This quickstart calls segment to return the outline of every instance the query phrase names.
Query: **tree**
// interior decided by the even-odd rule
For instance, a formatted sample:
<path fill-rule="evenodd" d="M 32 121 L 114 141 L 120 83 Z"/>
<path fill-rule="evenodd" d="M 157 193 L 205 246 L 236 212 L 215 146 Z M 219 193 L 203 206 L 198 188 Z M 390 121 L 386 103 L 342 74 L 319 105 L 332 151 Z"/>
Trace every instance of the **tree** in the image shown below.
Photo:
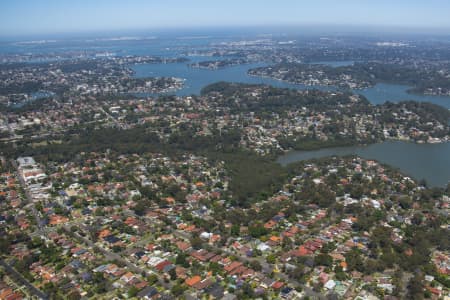
<path fill-rule="evenodd" d="M 399 199 L 399 203 L 400 207 L 406 210 L 411 208 L 413 200 L 408 196 L 401 196 Z"/>
<path fill-rule="evenodd" d="M 257 271 L 261 271 L 262 269 L 262 267 L 259 261 L 257 260 L 253 260 L 250 262 L 250 266 L 253 270 Z"/>
<path fill-rule="evenodd" d="M 210 262 L 209 265 L 209 269 L 214 275 L 220 272 L 222 268 L 221 267 L 217 262 Z"/>
<path fill-rule="evenodd" d="M 0 252 L 3 253 L 8 253 L 11 242 L 9 238 L 5 237 L 1 237 L 0 240 Z"/>
<path fill-rule="evenodd" d="M 423 284 L 423 276 L 420 272 L 416 272 L 412 278 L 410 280 L 407 287 L 408 289 L 408 298 L 411 299 L 422 299 L 423 297 L 423 289 L 424 291 Z"/>
<path fill-rule="evenodd" d="M 103 273 L 99 272 L 95 272 L 94 274 L 93 272 L 93 282 L 97 284 L 102 282 L 106 280 L 105 279 Z"/>
<path fill-rule="evenodd" d="M 325 244 L 324 244 L 321 250 L 321 252 L 327 254 L 325 253 L 329 253 L 332 252 L 335 248 L 336 250 L 336 244 L 333 242 L 329 242 Z"/>
<path fill-rule="evenodd" d="M 287 237 L 283 237 L 281 247 L 282 245 L 283 250 L 287 250 L 292 249 L 292 244 L 293 244 L 291 239 Z"/>
<path fill-rule="evenodd" d="M 186 259 L 186 254 L 182 253 L 179 253 L 176 258 L 175 264 L 180 265 L 186 268 L 189 267 L 189 263 Z"/>
<path fill-rule="evenodd" d="M 305 273 L 304 267 L 302 265 L 298 265 L 295 269 L 289 272 L 290 277 L 298 281 L 301 281 Z"/>
<path fill-rule="evenodd" d="M 128 297 L 131 298 L 136 296 L 139 290 L 134 286 L 130 286 L 132 287 L 128 290 Z"/>
<path fill-rule="evenodd" d="M 233 224 L 231 228 L 230 233 L 233 236 L 239 236 L 240 232 L 240 226 L 237 224 Z"/>
<path fill-rule="evenodd" d="M 158 276 L 154 274 L 152 274 L 148 276 L 147 280 L 150 285 L 152 285 L 156 283 L 157 281 L 158 283 Z"/>
<path fill-rule="evenodd" d="M 266 259 L 267 261 L 267 263 L 272 264 L 274 264 L 276 261 L 276 256 L 273 254 L 269 254 Z"/>
<path fill-rule="evenodd" d="M 184 209 L 182 211 L 182 219 L 187 222 L 189 222 L 193 220 L 192 214 L 191 214 L 188 210 Z"/>
<path fill-rule="evenodd" d="M 146 212 L 149 206 L 150 206 L 150 202 L 147 200 L 142 199 L 144 200 L 139 200 L 135 206 L 134 205 L 133 210 L 137 216 L 143 216 Z"/>
<path fill-rule="evenodd" d="M 122 251 L 122 247 L 118 245 L 114 245 L 112 248 L 113 252 L 117 253 L 121 251 Z"/>
<path fill-rule="evenodd" d="M 348 277 L 347 276 L 345 272 L 341 271 L 337 272 L 335 274 L 336 279 L 340 281 L 343 281 L 347 280 Z"/>
<path fill-rule="evenodd" d="M 315 265 L 319 265 L 328 267 L 332 266 L 333 260 L 331 256 L 330 255 L 321 253 L 322 254 L 318 254 L 320 255 L 315 256 L 314 261 Z"/>
<path fill-rule="evenodd" d="M 171 291 L 173 295 L 178 297 L 178 296 L 182 295 L 185 289 L 183 286 L 178 283 L 172 287 Z"/>
<path fill-rule="evenodd" d="M 357 248 L 354 248 L 345 254 L 345 260 L 347 263 L 347 267 L 349 271 L 358 270 L 356 271 L 363 272 L 364 270 L 364 266 L 362 258 L 360 252 Z"/>
<path fill-rule="evenodd" d="M 193 248 L 197 250 L 202 248 L 203 241 L 202 240 L 199 236 L 195 236 L 190 239 L 190 242 Z"/>
<path fill-rule="evenodd" d="M 254 298 L 255 294 L 253 289 L 249 283 L 245 282 L 244 283 L 242 287 L 242 290 L 243 294 L 249 298 Z"/>
<path fill-rule="evenodd" d="M 268 232 L 268 230 L 264 227 L 262 225 L 258 224 L 259 225 L 251 226 L 249 228 L 249 233 L 252 237 L 257 238 L 261 237 L 262 236 L 267 234 Z"/>
<path fill-rule="evenodd" d="M 170 269 L 168 273 L 169 273 L 171 281 L 172 280 L 176 280 L 177 278 L 177 276 L 175 268 L 171 268 L 173 269 Z"/>
<path fill-rule="evenodd" d="M 414 214 L 411 220 L 412 224 L 416 225 L 418 225 L 416 226 L 421 225 L 423 219 L 423 215 L 419 212 L 418 212 Z"/>
<path fill-rule="evenodd" d="M 390 237 L 392 232 L 392 229 L 386 227 L 380 226 L 378 226 L 373 230 L 371 238 L 372 242 L 373 242 L 378 246 L 382 248 L 389 246 L 391 241 Z"/>

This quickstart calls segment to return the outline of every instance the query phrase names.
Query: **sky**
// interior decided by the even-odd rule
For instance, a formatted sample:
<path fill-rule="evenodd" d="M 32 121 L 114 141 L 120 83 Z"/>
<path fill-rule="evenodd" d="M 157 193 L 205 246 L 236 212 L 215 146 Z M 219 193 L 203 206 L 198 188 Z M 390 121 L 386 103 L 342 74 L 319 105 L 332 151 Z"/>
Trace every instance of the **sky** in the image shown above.
<path fill-rule="evenodd" d="M 145 29 L 244 26 L 271 26 L 322 25 L 367 26 L 400 27 L 450 29 L 450 0 L 157 0 L 0 0 L 0 36 L 7 36 L 77 32 Z"/>

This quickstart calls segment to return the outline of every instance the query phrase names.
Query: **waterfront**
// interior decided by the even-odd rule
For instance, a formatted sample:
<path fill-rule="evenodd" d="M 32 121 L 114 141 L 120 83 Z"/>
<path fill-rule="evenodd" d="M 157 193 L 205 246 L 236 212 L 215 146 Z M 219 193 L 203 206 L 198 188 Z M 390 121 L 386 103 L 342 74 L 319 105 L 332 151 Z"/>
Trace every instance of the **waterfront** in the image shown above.
<path fill-rule="evenodd" d="M 309 151 L 291 151 L 279 157 L 277 161 L 283 165 L 299 161 L 336 155 L 340 156 L 347 155 L 357 155 L 367 159 L 373 159 L 400 169 L 401 171 L 417 180 L 425 179 L 430 186 L 437 186 L 444 187 L 450 180 L 450 143 L 430 144 L 419 144 L 407 142 L 395 141 L 386 141 L 386 142 L 364 146 L 355 146 L 331 148 Z"/>
<path fill-rule="evenodd" d="M 210 84 L 221 81 L 246 83 L 251 84 L 264 84 L 282 88 L 303 89 L 307 88 L 311 89 L 315 88 L 332 90 L 332 87 L 317 87 L 293 84 L 268 78 L 250 76 L 246 73 L 249 69 L 264 66 L 264 63 L 258 63 L 232 66 L 213 70 L 207 69 L 193 68 L 184 63 L 172 63 L 168 64 L 143 64 L 132 66 L 135 72 L 135 76 L 139 78 L 146 77 L 177 77 L 186 79 L 184 88 L 174 93 L 179 96 L 199 94 L 202 88 Z M 189 57 L 193 61 L 206 60 L 209 58 Z"/>
<path fill-rule="evenodd" d="M 412 87 L 402 85 L 390 84 L 386 84 L 382 83 L 376 85 L 376 86 L 358 91 L 354 92 L 365 96 L 371 103 L 376 104 L 381 104 L 387 101 L 394 102 L 399 102 L 405 100 L 412 100 L 420 102 L 428 102 L 443 106 L 450 109 L 450 97 L 446 96 L 441 96 L 425 95 L 409 93 L 406 91 Z"/>
<path fill-rule="evenodd" d="M 271 62 L 263 62 L 232 66 L 213 70 L 193 68 L 188 65 L 201 61 L 230 59 L 234 57 L 206 56 L 187 56 L 187 53 L 210 49 L 215 45 L 229 42 L 234 40 L 232 35 L 224 34 L 214 37 L 209 34 L 178 36 L 171 33 L 170 37 L 163 38 L 152 36 L 145 36 L 140 38 L 120 39 L 102 39 L 94 38 L 75 40 L 66 40 L 50 41 L 46 43 L 3 43 L 1 53 L 20 53 L 49 54 L 61 51 L 86 55 L 98 52 L 119 56 L 140 55 L 147 55 L 166 58 L 185 57 L 190 61 L 181 63 L 153 64 L 141 64 L 132 66 L 136 77 L 176 77 L 185 79 L 185 87 L 177 91 L 172 91 L 165 94 L 175 94 L 179 96 L 198 94 L 204 86 L 220 81 L 239 82 L 253 84 L 265 84 L 282 88 L 305 89 L 336 90 L 334 86 L 308 86 L 279 81 L 275 79 L 250 76 L 247 73 L 249 69 L 266 66 Z M 372 87 L 352 92 L 363 95 L 373 104 L 380 104 L 387 101 L 396 102 L 407 100 L 434 103 L 450 109 L 450 96 L 439 96 L 412 94 L 407 92 L 411 87 L 402 85 L 381 83 Z M 347 66 L 356 62 L 351 60 L 334 61 L 315 61 L 310 64 L 324 64 L 334 67 Z M 154 94 L 140 94 L 140 96 L 158 96 Z"/>
<path fill-rule="evenodd" d="M 135 76 L 139 78 L 148 77 L 177 77 L 186 79 L 184 88 L 168 94 L 175 94 L 179 96 L 199 94 L 202 88 L 210 84 L 221 81 L 248 83 L 249 84 L 264 84 L 282 88 L 303 89 L 335 90 L 336 88 L 332 86 L 309 86 L 298 84 L 294 84 L 269 78 L 251 76 L 247 74 L 247 70 L 267 65 L 264 63 L 259 63 L 240 65 L 222 68 L 213 70 L 205 69 L 191 68 L 185 63 L 170 63 L 168 64 L 140 64 L 132 67 L 135 72 Z M 364 95 L 372 104 L 381 104 L 387 101 L 394 102 L 399 102 L 405 100 L 412 100 L 422 102 L 430 102 L 450 109 L 450 97 L 412 94 L 406 91 L 411 88 L 403 85 L 389 84 L 378 84 L 372 87 L 360 90 L 353 90 L 354 93 Z M 205 57 L 188 57 L 194 62 L 209 59 Z M 338 62 L 329 62 L 329 64 L 337 64 Z M 147 95 L 151 97 L 156 95 Z"/>
<path fill-rule="evenodd" d="M 334 155 L 344 155 L 355 154 L 370 159 L 374 159 L 398 168 L 415 179 L 424 179 L 432 186 L 444 186 L 450 181 L 450 143 L 434 144 L 418 144 L 407 142 L 395 142 L 390 141 L 366 146 L 359 146 L 323 149 L 314 151 L 294 151 L 281 156 L 278 161 L 282 164 L 303 160 Z M 283 88 L 308 89 L 317 88 L 323 90 L 333 90 L 333 87 L 297 85 L 268 78 L 254 77 L 247 74 L 248 69 L 264 65 L 263 63 L 257 64 L 240 65 L 214 70 L 191 68 L 184 63 L 150 65 L 146 64 L 133 66 L 137 77 L 156 76 L 172 76 L 186 78 L 186 83 L 184 88 L 176 92 L 177 95 L 184 95 L 199 94 L 202 88 L 209 84 L 220 81 L 228 81 L 255 84 L 265 84 Z M 401 85 L 389 84 L 377 84 L 376 86 L 354 92 L 363 95 L 373 104 L 381 104 L 386 101 L 397 102 L 405 100 L 413 100 L 423 102 L 430 102 L 450 109 L 450 97 L 423 95 L 411 94 L 406 91 L 411 87 Z M 197 62 L 203 58 L 194 58 Z"/>
<path fill-rule="evenodd" d="M 80 45 L 89 45 L 89 50 L 103 51 L 113 53 L 119 56 L 132 55 L 153 55 L 170 58 L 177 57 L 188 57 L 188 62 L 158 64 L 141 64 L 133 65 L 132 68 L 135 72 L 134 76 L 139 78 L 148 77 L 176 77 L 185 79 L 184 87 L 176 91 L 172 91 L 165 93 L 181 96 L 196 94 L 200 94 L 202 88 L 210 84 L 221 81 L 238 82 L 253 84 L 265 84 L 280 88 L 303 89 L 337 90 L 332 86 L 308 86 L 248 75 L 248 69 L 264 66 L 268 64 L 264 62 L 231 66 L 217 69 L 203 69 L 190 67 L 189 64 L 208 60 L 222 60 L 228 58 L 217 56 L 185 56 L 189 49 L 207 49 L 214 42 L 224 42 L 223 38 L 214 40 L 209 38 L 201 39 L 170 39 L 164 40 L 147 38 L 143 40 L 118 41 L 112 40 L 101 41 L 95 40 L 87 42 L 74 42 L 68 46 L 67 50 L 76 51 L 81 50 Z M 304 152 L 291 152 L 279 159 L 283 163 L 304 159 L 322 157 L 336 154 L 340 155 L 357 154 L 367 158 L 372 158 L 399 168 L 406 173 L 418 179 L 425 178 L 430 184 L 444 186 L 450 179 L 450 143 L 442 144 L 422 145 L 410 143 L 394 142 L 387 142 L 364 147 L 357 147 L 335 148 Z M 373 105 L 381 104 L 387 101 L 396 102 L 407 100 L 412 100 L 437 104 L 450 109 L 450 97 L 413 94 L 408 93 L 409 86 L 382 83 L 369 88 L 352 91 L 365 96 Z M 340 66 L 351 65 L 354 61 L 320 61 L 313 64 L 320 63 L 336 67 Z M 45 47 L 37 47 L 41 50 L 54 51 L 62 46 L 56 42 L 55 46 L 51 43 Z M 45 93 L 34 93 L 31 101 L 47 96 Z M 23 51 L 35 49 L 36 45 L 21 45 Z M 156 94 L 140 94 L 140 96 L 159 96 Z"/>

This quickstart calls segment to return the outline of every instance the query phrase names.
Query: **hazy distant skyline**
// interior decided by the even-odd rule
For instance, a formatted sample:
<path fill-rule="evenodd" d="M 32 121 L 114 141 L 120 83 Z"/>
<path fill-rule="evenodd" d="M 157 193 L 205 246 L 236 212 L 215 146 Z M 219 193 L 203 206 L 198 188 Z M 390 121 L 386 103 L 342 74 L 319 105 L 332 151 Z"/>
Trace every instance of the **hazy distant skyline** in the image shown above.
<path fill-rule="evenodd" d="M 443 30 L 450 29 L 450 1 L 446 0 L 318 0 L 311 1 L 295 0 L 229 0 L 225 1 L 207 0 L 165 0 L 161 1 L 143 0 L 35 0 L 0 1 L 0 36 L 6 36 L 98 31 L 200 27 L 257 26 L 333 25 L 400 27 L 433 28 Z"/>

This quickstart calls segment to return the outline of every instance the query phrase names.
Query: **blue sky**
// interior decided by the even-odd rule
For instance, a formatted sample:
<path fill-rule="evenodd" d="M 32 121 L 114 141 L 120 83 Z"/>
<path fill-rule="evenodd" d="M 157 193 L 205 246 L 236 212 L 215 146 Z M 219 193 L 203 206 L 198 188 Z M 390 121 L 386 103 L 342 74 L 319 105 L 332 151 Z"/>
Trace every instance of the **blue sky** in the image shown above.
<path fill-rule="evenodd" d="M 390 27 L 450 28 L 450 0 L 444 0 L 160 0 L 156 1 L 152 0 L 0 0 L 0 36 L 9 36 L 29 34 L 39 34 L 90 31 L 166 28 L 207 27 L 275 25 L 370 25 Z"/>

